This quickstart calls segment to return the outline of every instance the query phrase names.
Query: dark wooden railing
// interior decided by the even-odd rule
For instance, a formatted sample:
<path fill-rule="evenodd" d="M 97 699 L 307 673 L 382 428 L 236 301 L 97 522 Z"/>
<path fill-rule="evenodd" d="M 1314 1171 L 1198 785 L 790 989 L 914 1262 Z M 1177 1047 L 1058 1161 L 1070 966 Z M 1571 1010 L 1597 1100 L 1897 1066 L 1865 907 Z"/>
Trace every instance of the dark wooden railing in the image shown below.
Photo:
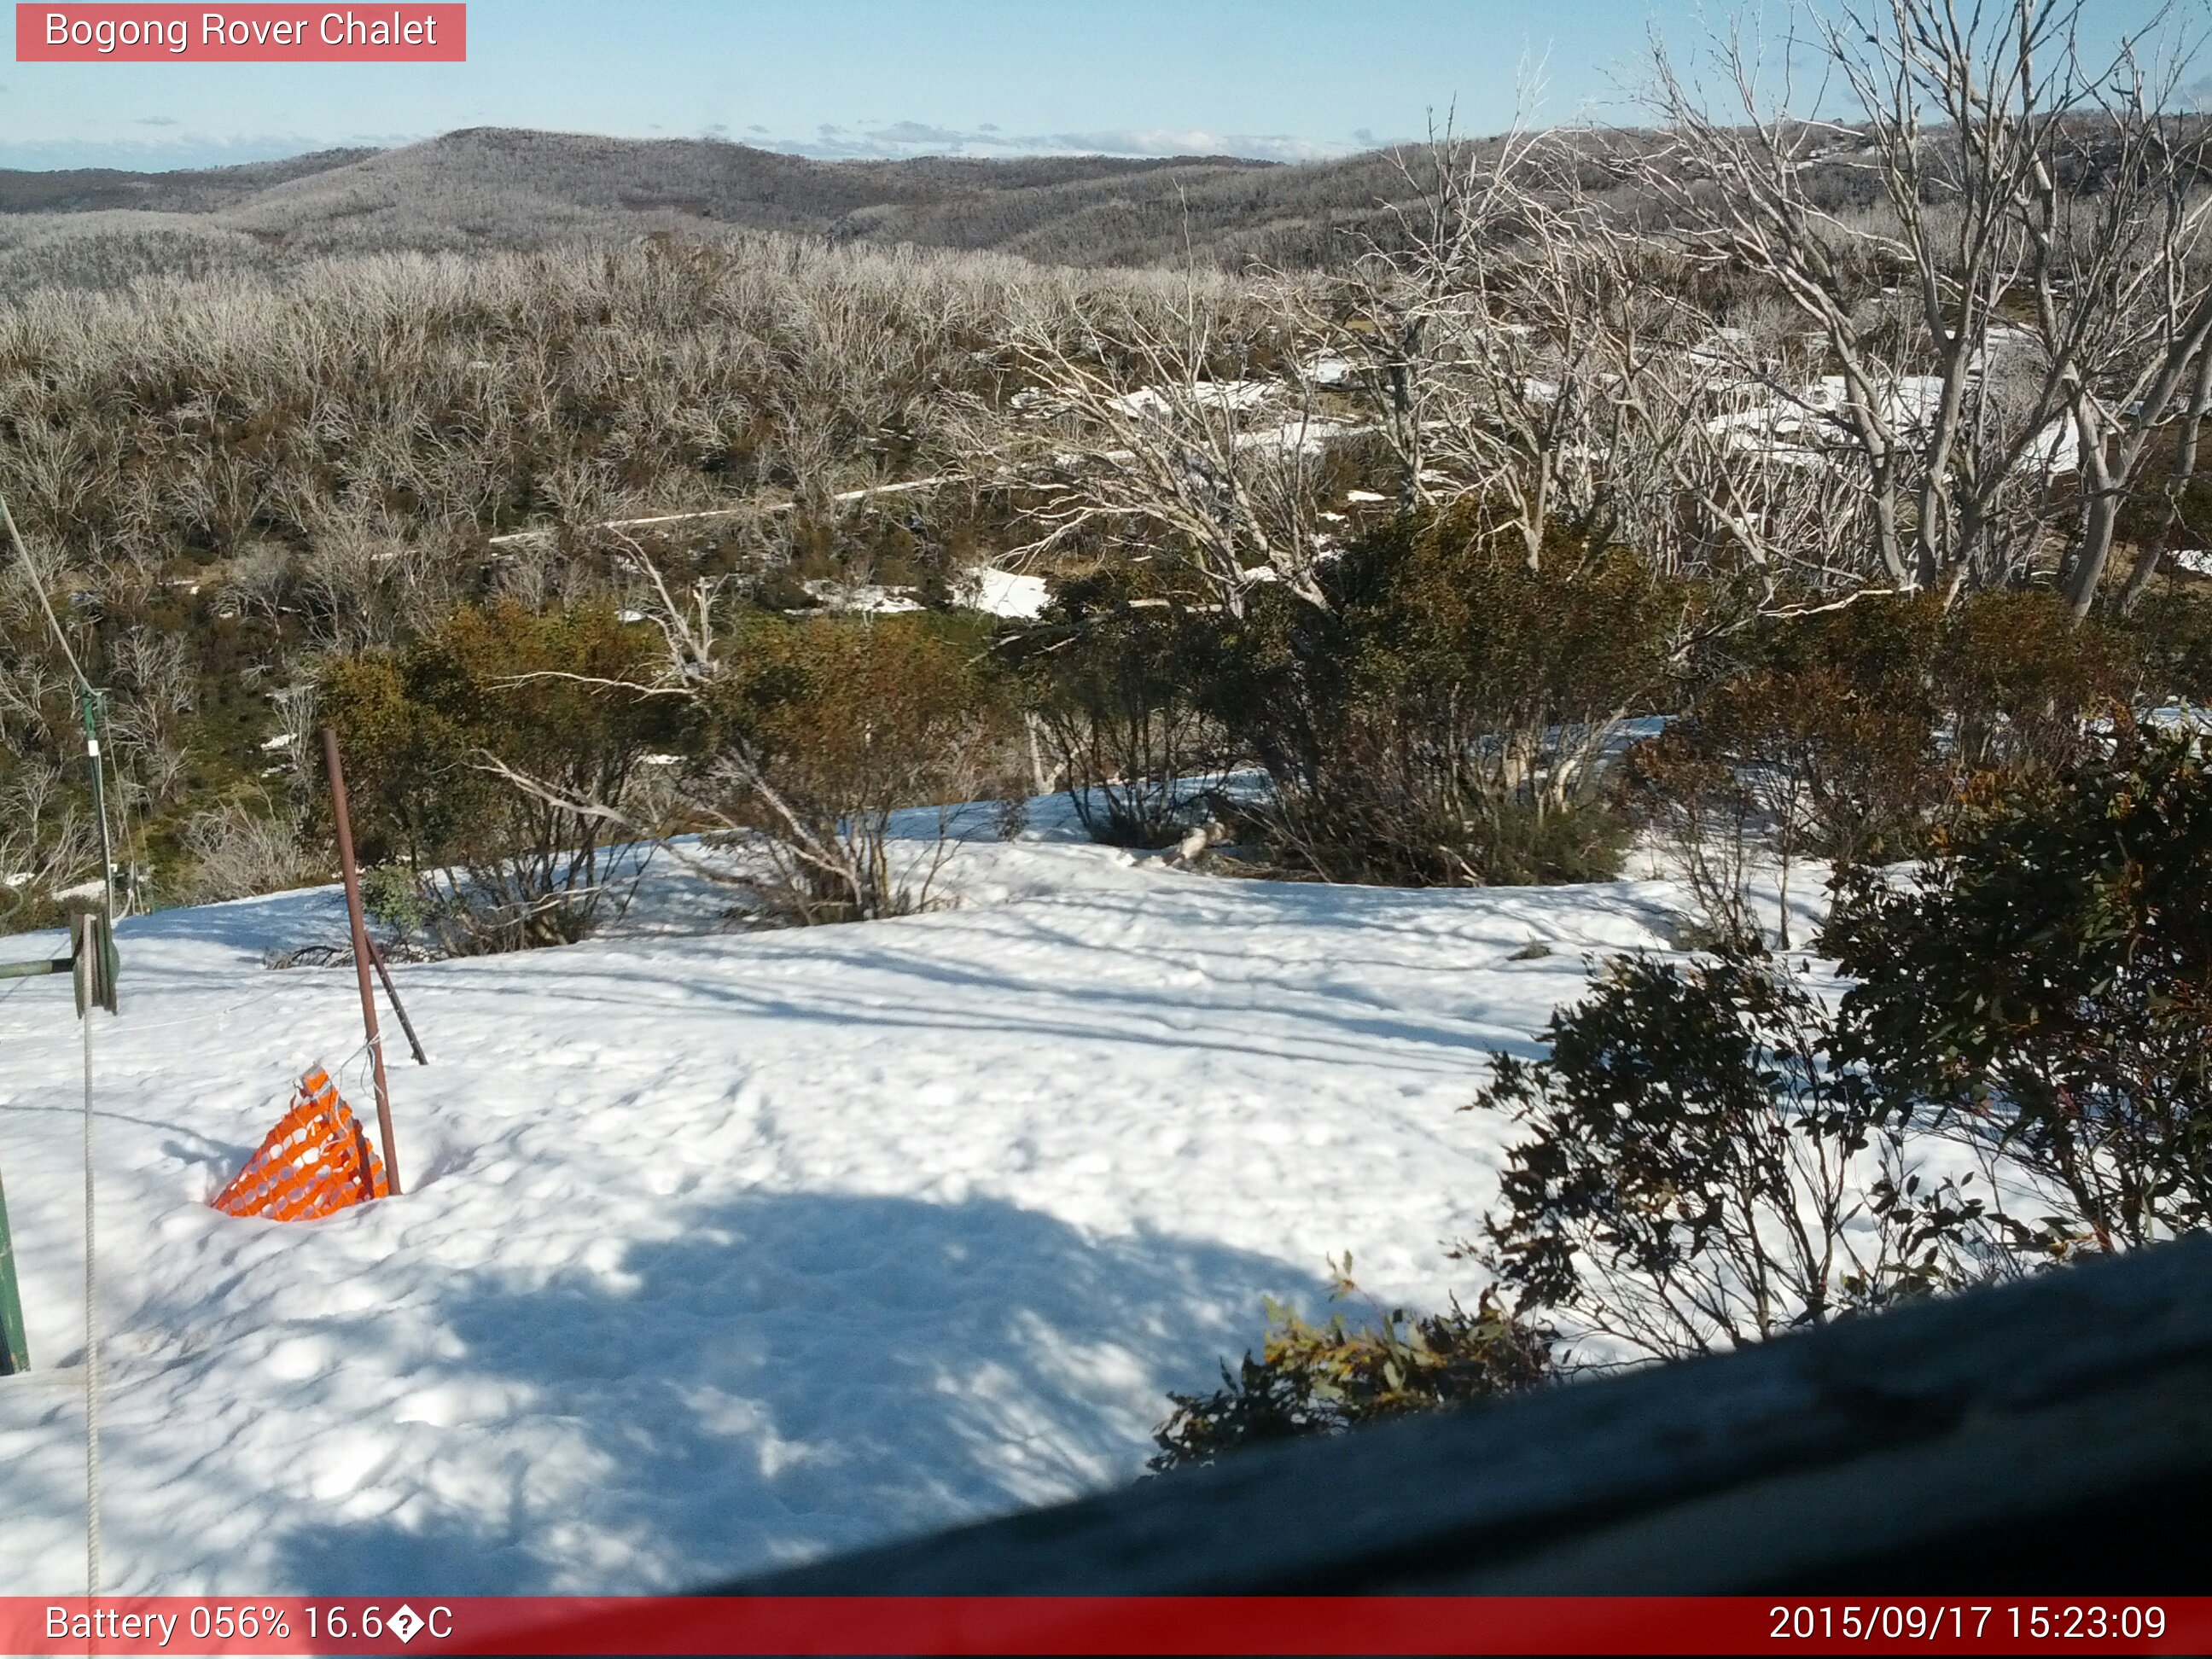
<path fill-rule="evenodd" d="M 1784 1339 L 1725 1357 L 1651 1368 L 1323 1441 L 1250 1451 L 1210 1469 L 1148 1480 L 1110 1494 L 873 1550 L 729 1587 L 739 1592 L 793 1594 L 2166 1594 L 2212 1588 L 2212 1239 L 2199 1238 Z"/>

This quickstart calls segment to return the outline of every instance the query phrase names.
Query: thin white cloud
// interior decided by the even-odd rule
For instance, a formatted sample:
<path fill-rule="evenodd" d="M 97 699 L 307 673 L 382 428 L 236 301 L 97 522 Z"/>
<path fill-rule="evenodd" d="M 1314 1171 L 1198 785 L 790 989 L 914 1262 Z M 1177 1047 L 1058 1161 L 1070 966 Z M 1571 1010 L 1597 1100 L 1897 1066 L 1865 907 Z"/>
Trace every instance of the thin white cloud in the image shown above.
<path fill-rule="evenodd" d="M 905 120 L 849 125 L 825 123 L 810 137 L 783 137 L 757 124 L 744 128 L 744 141 L 762 148 L 825 160 L 893 160 L 933 155 L 987 159 L 1099 155 L 1134 158 L 1219 155 L 1281 162 L 1324 160 L 1379 146 L 1372 133 L 1363 131 L 1351 142 L 1332 142 L 1280 134 L 1236 134 L 1201 129 L 1105 129 L 1041 134 L 1009 133 L 987 123 L 971 129 Z M 433 136 L 418 133 L 358 133 L 341 136 L 257 135 L 216 138 L 182 130 L 171 117 L 137 118 L 137 125 L 151 129 L 144 137 L 78 141 L 0 138 L 0 167 L 36 170 L 87 167 L 148 171 L 210 167 L 284 158 L 336 148 L 398 148 Z M 726 126 L 709 126 L 705 134 L 719 138 L 728 132 Z"/>
<path fill-rule="evenodd" d="M 1285 162 L 1330 159 L 1370 146 L 1280 134 L 1223 133 L 1203 129 L 1121 128 L 1039 134 L 1009 134 L 990 123 L 963 130 L 909 120 L 851 127 L 824 123 L 813 138 L 763 138 L 767 148 L 824 159 L 902 159 L 926 155 L 985 158 L 1044 155 L 1103 155 L 1137 158 L 1218 155 Z"/>

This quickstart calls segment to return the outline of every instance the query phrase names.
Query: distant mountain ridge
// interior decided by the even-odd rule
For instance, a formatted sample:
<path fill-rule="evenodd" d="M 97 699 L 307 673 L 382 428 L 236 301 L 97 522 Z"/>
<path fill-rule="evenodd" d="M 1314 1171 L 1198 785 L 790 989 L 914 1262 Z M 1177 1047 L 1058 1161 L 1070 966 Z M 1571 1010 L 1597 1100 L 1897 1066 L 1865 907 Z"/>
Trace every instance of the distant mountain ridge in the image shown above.
<path fill-rule="evenodd" d="M 1053 263 L 1142 264 L 1197 255 L 1228 262 L 1307 265 L 1341 256 L 1347 235 L 1370 225 L 1405 182 L 1387 152 L 1292 166 L 1224 156 L 820 161 L 713 140 L 641 140 L 483 127 L 391 150 L 334 150 L 244 166 L 168 173 L 0 171 L 0 293 L 42 285 L 107 287 L 165 267 L 200 271 L 280 265 L 322 254 L 397 250 L 461 251 L 690 228 L 773 230 L 855 241 L 1000 250 Z"/>
<path fill-rule="evenodd" d="M 204 213 L 238 202 L 289 179 L 358 162 L 380 153 L 373 149 L 337 149 L 276 160 L 210 168 L 143 172 L 104 168 L 40 170 L 0 169 L 0 214 L 70 213 L 115 210 Z"/>

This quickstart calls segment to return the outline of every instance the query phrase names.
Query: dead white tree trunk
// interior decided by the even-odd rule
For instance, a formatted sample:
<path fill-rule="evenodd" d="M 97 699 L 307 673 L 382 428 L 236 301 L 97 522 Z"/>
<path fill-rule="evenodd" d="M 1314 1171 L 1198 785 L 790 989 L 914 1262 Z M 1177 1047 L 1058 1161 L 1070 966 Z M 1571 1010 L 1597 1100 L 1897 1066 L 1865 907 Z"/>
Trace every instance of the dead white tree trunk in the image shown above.
<path fill-rule="evenodd" d="M 2081 46 L 2087 0 L 2017 0 L 1965 9 L 1948 0 L 1856 0 L 1836 11 L 1806 10 L 1778 61 L 1764 60 L 1739 37 L 1715 42 L 1709 64 L 1724 90 L 1717 101 L 1658 51 L 1651 99 L 1670 141 L 1644 166 L 1640 179 L 1666 211 L 1668 234 L 1711 270 L 1759 283 L 1797 311 L 1828 362 L 1825 395 L 1790 392 L 1850 450 L 1867 483 L 1860 519 L 1869 559 L 1894 585 L 1943 592 L 2007 580 L 2034 566 L 2052 537 L 2064 540 L 2063 590 L 2078 617 L 2091 605 L 2112 545 L 2119 510 L 2158 433 L 2189 417 L 2185 398 L 2212 328 L 2212 295 L 2203 255 L 2205 142 L 2202 126 L 2171 114 L 2189 51 L 2154 23 L 2123 39 L 2108 61 L 2091 62 Z M 1875 186 L 1874 212 L 1838 207 L 1843 181 L 1854 175 Z M 1817 118 L 1792 107 L 1796 85 L 1809 85 Z"/>

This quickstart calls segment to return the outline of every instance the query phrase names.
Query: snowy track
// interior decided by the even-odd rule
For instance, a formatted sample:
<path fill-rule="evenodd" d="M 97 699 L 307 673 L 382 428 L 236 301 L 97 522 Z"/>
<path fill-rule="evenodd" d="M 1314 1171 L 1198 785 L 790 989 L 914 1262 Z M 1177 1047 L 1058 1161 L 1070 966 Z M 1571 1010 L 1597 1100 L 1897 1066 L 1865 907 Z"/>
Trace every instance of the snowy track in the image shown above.
<path fill-rule="evenodd" d="M 1488 1204 L 1510 1126 L 1462 1113 L 1491 1047 L 1516 1047 L 1583 982 L 1584 953 L 1652 945 L 1668 890 L 1650 885 L 1431 894 L 1226 881 L 1079 844 L 1029 842 L 963 849 L 963 908 L 892 922 L 766 935 L 700 934 L 713 902 L 678 879 L 660 884 L 653 927 L 563 950 L 396 969 L 434 1065 L 392 1069 L 405 1197 L 309 1224 L 243 1222 L 204 1207 L 282 1109 L 297 1073 L 359 1043 L 351 970 L 265 971 L 264 949 L 342 937 L 334 889 L 155 915 L 124 925 L 124 1015 L 99 1028 L 106 1577 L 119 1591 L 507 1593 L 671 1589 L 1108 1486 L 1138 1474 L 1170 1388 L 1199 1389 L 1259 1334 L 1263 1293 L 1322 1310 L 1326 1257 L 1348 1249 L 1374 1294 L 1434 1304 L 1472 1278 L 1442 1251 Z M 49 1595 L 82 1588 L 82 1400 L 52 1369 L 80 1357 L 77 1032 L 64 985 L 40 981 L 0 1004 L 0 1148 L 37 1374 L 0 1381 L 0 1589 Z M 44 936 L 0 940 L 0 957 L 44 953 Z M 366 1110 L 358 1065 L 342 1082 Z"/>

